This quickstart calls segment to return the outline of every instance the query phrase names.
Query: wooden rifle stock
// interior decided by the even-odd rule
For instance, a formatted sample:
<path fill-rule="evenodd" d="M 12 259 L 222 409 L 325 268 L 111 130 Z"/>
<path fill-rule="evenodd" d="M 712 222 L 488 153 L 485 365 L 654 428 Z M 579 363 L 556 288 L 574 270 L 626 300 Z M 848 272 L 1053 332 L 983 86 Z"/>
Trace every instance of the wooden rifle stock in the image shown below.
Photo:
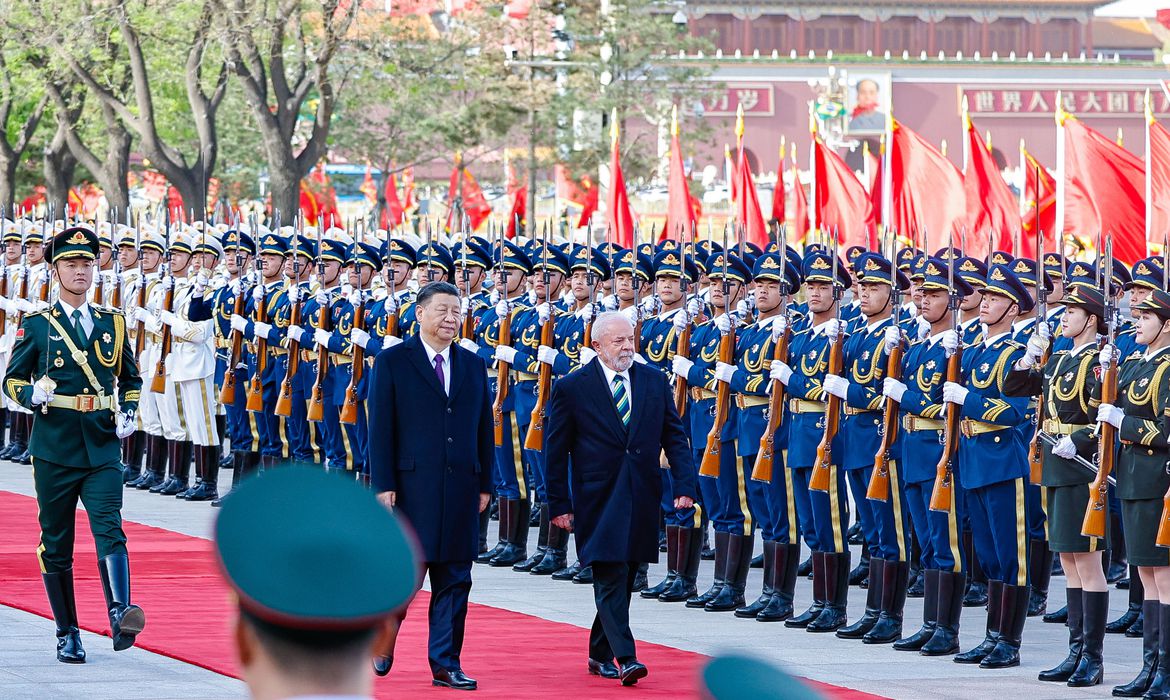
<path fill-rule="evenodd" d="M 699 472 L 700 476 L 718 477 L 720 473 L 721 446 L 722 442 L 721 436 L 730 412 L 730 386 L 727 382 L 718 381 L 716 391 L 716 412 L 712 427 L 707 437 L 706 448 L 703 455 Z M 719 363 L 734 364 L 734 354 L 736 343 L 736 333 L 734 326 L 721 336 L 719 350 Z"/>
<path fill-rule="evenodd" d="M 1170 490 L 1163 496 L 1163 510 L 1156 536 L 1155 542 L 1158 547 L 1170 547 Z"/>
<path fill-rule="evenodd" d="M 510 365 L 502 361 L 497 361 L 496 373 L 497 381 L 496 394 L 492 405 L 495 446 L 500 447 L 504 445 L 503 428 L 503 404 L 508 394 Z M 499 334 L 496 346 L 507 346 L 511 344 L 511 311 L 507 315 L 499 320 Z"/>
<path fill-rule="evenodd" d="M 809 489 L 824 492 L 829 491 L 832 460 L 832 443 L 838 433 L 840 425 L 841 401 L 839 397 L 831 394 L 827 396 L 825 418 L 825 431 L 817 450 L 816 459 L 809 482 Z M 840 335 L 831 345 L 826 375 L 839 375 L 842 370 L 843 358 L 843 341 Z"/>
<path fill-rule="evenodd" d="M 1028 459 L 1030 484 L 1041 484 L 1042 472 L 1042 443 L 1040 437 L 1044 420 L 1045 406 L 1048 398 L 1042 393 L 1038 400 L 1035 415 L 1035 430 L 1029 446 Z M 1048 360 L 1048 353 L 1045 352 L 1038 361 L 1037 367 L 1042 371 Z"/>
<path fill-rule="evenodd" d="M 171 326 L 163 324 L 161 331 L 160 352 L 151 384 L 151 391 L 160 394 L 165 393 L 166 377 L 166 361 L 170 353 L 173 339 Z M 171 287 L 165 291 L 163 306 L 167 312 L 173 312 L 174 300 L 174 282 L 173 277 Z"/>
<path fill-rule="evenodd" d="M 263 412 L 262 376 L 267 364 L 267 339 L 259 336 L 256 341 L 256 370 L 249 383 L 246 401 L 246 407 L 247 411 Z M 260 300 L 255 302 L 254 317 L 255 322 L 265 323 L 267 316 L 266 310 L 267 304 L 267 290 Z M 263 287 L 263 281 L 257 282 Z"/>
<path fill-rule="evenodd" d="M 351 342 L 352 355 L 351 378 L 346 390 L 343 404 L 339 414 L 339 421 L 344 424 L 352 425 L 357 423 L 358 415 L 358 403 L 357 388 L 363 376 L 365 361 L 363 348 Z M 353 330 L 364 330 L 365 323 L 364 298 L 364 292 L 359 291 L 363 303 L 354 304 Z"/>
<path fill-rule="evenodd" d="M 224 376 L 224 382 L 219 395 L 220 401 L 223 405 L 230 405 L 235 403 L 237 380 L 237 368 L 242 354 L 243 338 L 242 333 L 233 329 L 231 333 L 231 347 L 227 366 Z M 243 280 L 242 275 L 239 280 L 240 288 L 234 299 L 233 314 L 240 316 L 244 315 L 244 297 Z"/>
<path fill-rule="evenodd" d="M 760 441 L 760 445 L 751 475 L 752 480 L 771 483 L 773 475 L 775 446 L 775 435 L 782 421 L 787 388 L 781 381 L 771 380 L 771 394 L 769 398 L 767 427 Z M 787 362 L 790 334 L 787 325 L 783 333 L 774 346 L 772 362 Z"/>
<path fill-rule="evenodd" d="M 289 417 L 291 413 L 291 404 L 292 382 L 299 370 L 300 352 L 300 344 L 289 338 L 288 357 L 285 374 L 281 384 L 274 412 L 278 416 Z M 290 327 L 299 326 L 301 321 L 299 294 L 302 293 L 298 289 L 298 301 L 293 305 L 290 314 Z"/>
<path fill-rule="evenodd" d="M 136 357 L 141 357 L 144 350 L 146 336 L 145 325 L 145 321 L 138 321 L 136 328 Z M 136 305 L 139 308 L 145 308 L 146 305 L 147 281 L 145 274 L 140 271 L 139 284 L 137 292 Z M 27 297 L 27 282 L 25 282 L 24 293 Z"/>
<path fill-rule="evenodd" d="M 688 388 L 687 382 L 681 377 L 673 374 L 674 388 L 674 399 L 676 410 L 681 419 L 686 413 Z M 689 354 L 689 349 L 691 336 L 692 324 L 690 320 L 678 335 L 676 343 L 675 356 L 680 356 L 686 358 Z M 688 313 L 684 308 L 680 313 Z"/>
<path fill-rule="evenodd" d="M 323 421 L 324 410 L 323 403 L 323 389 L 328 368 L 329 356 L 329 351 L 327 347 L 320 347 L 318 351 L 316 374 L 311 393 L 309 405 L 307 409 L 307 419 L 313 421 Z M 316 328 L 322 330 L 331 331 L 330 305 L 326 305 L 318 309 Z"/>
<path fill-rule="evenodd" d="M 949 402 L 946 407 L 943 453 L 937 466 L 937 472 L 929 506 L 930 510 L 941 512 L 950 512 L 953 496 L 953 468 L 958 449 L 960 429 L 960 406 Z M 955 353 L 948 358 L 947 369 L 947 381 L 957 383 L 961 382 L 961 371 L 962 353 L 961 349 L 956 349 Z"/>
<path fill-rule="evenodd" d="M 93 303 L 97 305 L 104 305 L 104 280 L 101 269 L 97 269 L 94 290 Z"/>
<path fill-rule="evenodd" d="M 1090 498 L 1082 525 L 1082 534 L 1089 537 L 1103 538 L 1105 534 L 1108 509 L 1108 478 L 1114 467 L 1116 428 L 1107 422 L 1101 422 L 1098 444 L 1098 473 L 1089 487 Z M 1102 376 L 1101 403 L 1117 404 L 1117 357 L 1104 370 Z M 1163 539 L 1166 515 L 1164 510 L 1156 542 L 1160 546 L 1170 546 L 1170 539 Z"/>
<path fill-rule="evenodd" d="M 0 272 L 0 297 L 7 298 L 9 291 L 9 283 L 7 267 L 5 266 L 2 272 Z M 0 308 L 0 336 L 6 332 L 7 324 L 7 312 Z"/>
<path fill-rule="evenodd" d="M 890 397 L 886 397 L 883 406 L 884 410 L 882 440 L 875 457 L 874 465 L 866 495 L 867 500 L 889 501 L 890 483 L 889 464 L 891 457 L 891 449 L 898 438 L 900 411 L 900 404 Z M 901 380 L 901 373 L 903 354 L 902 344 L 900 342 L 888 353 L 885 377 Z"/>
<path fill-rule="evenodd" d="M 538 386 L 537 401 L 531 413 L 529 429 L 525 437 L 524 448 L 532 450 L 542 450 L 544 443 L 544 432 L 547 404 L 550 394 L 552 374 L 552 365 L 541 363 L 538 378 Z M 541 335 L 541 345 L 552 347 L 555 341 L 553 318 L 550 311 L 549 317 L 542 326 Z"/>

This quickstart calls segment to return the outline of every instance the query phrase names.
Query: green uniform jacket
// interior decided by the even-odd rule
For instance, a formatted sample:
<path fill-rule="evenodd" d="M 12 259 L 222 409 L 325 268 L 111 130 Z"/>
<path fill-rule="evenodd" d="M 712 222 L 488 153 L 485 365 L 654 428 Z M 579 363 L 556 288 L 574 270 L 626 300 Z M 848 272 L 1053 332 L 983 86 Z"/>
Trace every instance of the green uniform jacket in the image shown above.
<path fill-rule="evenodd" d="M 120 311 L 107 307 L 89 305 L 94 326 L 87 345 L 82 363 L 75 360 L 59 329 L 53 326 L 51 319 L 68 333 L 73 327 L 60 305 L 55 303 L 49 310 L 26 316 L 22 321 L 7 369 L 3 389 L 5 396 L 34 412 L 34 426 L 29 445 L 30 454 L 35 458 L 73 467 L 98 467 L 120 460 L 120 444 L 115 431 L 115 410 L 136 411 L 142 383 L 127 334 L 125 318 Z M 113 410 L 97 410 L 86 412 L 51 406 L 44 413 L 41 406 L 32 406 L 33 382 L 46 374 L 56 383 L 55 394 L 59 396 L 100 395 L 119 397 Z M 98 386 L 94 386 L 81 364 L 90 367 Z"/>
<path fill-rule="evenodd" d="M 1142 357 L 1125 361 L 1119 368 L 1117 406 L 1123 409 L 1125 416 L 1118 432 L 1121 448 L 1115 469 L 1117 484 L 1117 498 L 1124 500 L 1161 499 L 1170 485 L 1170 476 L 1166 471 L 1167 459 L 1170 454 L 1170 442 L 1160 419 L 1170 399 L 1170 351 L 1163 350 L 1149 360 Z"/>

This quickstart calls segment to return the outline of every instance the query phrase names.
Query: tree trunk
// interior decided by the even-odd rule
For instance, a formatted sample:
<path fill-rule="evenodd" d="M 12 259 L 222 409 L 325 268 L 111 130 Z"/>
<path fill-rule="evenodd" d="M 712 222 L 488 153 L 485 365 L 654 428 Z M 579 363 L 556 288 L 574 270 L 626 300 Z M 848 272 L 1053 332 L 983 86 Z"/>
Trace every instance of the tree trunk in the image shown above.
<path fill-rule="evenodd" d="M 63 123 L 59 122 L 56 132 L 52 140 L 46 147 L 43 153 L 42 164 L 43 175 L 45 180 L 47 201 L 54 202 L 67 200 L 69 190 L 73 183 L 77 160 L 68 147 L 67 140 L 67 132 L 68 126 Z M 106 192 L 108 200 L 111 193 Z"/>
<path fill-rule="evenodd" d="M 18 159 L 7 159 L 0 155 L 0 205 L 6 218 L 13 218 L 16 172 L 19 161 Z"/>
<path fill-rule="evenodd" d="M 270 170 L 269 179 L 272 212 L 273 217 L 277 211 L 281 213 L 281 221 L 285 224 L 291 224 L 295 213 L 299 211 L 300 177 L 294 161 L 283 168 Z"/>

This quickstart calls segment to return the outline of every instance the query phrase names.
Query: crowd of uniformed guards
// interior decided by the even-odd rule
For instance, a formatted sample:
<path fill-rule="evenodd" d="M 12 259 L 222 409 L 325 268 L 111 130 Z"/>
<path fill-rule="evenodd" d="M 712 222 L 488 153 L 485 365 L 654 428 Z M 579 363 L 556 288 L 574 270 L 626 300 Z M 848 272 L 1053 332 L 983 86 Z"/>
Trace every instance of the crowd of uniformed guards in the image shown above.
<path fill-rule="evenodd" d="M 1102 682 L 1104 634 L 1113 631 L 1143 638 L 1143 670 L 1114 696 L 1170 698 L 1170 531 L 1163 502 L 1170 503 L 1170 303 L 1163 259 L 1155 255 L 1126 266 L 1104 251 L 1092 261 L 1073 260 L 1053 251 L 1019 259 L 1001 250 L 971 258 L 953 245 L 930 253 L 892 237 L 877 251 L 809 244 L 802 249 L 691 235 L 630 248 L 568 244 L 547 234 L 507 241 L 501 236 L 406 234 L 244 222 L 173 224 L 169 221 L 93 224 L 101 244 L 92 302 L 123 311 L 143 382 L 136 432 L 122 442 L 125 488 L 219 505 L 221 469 L 232 469 L 234 483 L 285 463 L 312 464 L 367 480 L 366 375 L 373 356 L 416 332 L 412 291 L 431 281 L 451 281 L 463 294 L 462 346 L 485 359 L 495 394 L 494 503 L 481 519 L 481 563 L 586 584 L 592 573 L 568 557 L 568 533 L 549 523 L 542 454 L 545 413 L 551 382 L 591 361 L 591 319 L 605 309 L 623 312 L 637 328 L 638 360 L 669 375 L 692 445 L 702 498 L 683 512 L 664 498 L 659 536 L 668 571 L 661 582 L 639 577 L 640 596 L 741 617 L 991 668 L 1018 666 L 1025 619 L 1033 615 L 1069 626 L 1069 655 L 1039 678 L 1084 687 Z M 0 281 L 0 362 L 6 362 L 23 315 L 45 310 L 54 297 L 42 246 L 65 222 L 3 219 L 4 268 Z M 32 413 L 8 400 L 3 458 L 26 464 Z M 984 638 L 970 650 L 959 649 L 959 619 L 967 608 L 986 608 Z M 1066 576 L 1067 606 L 1045 610 L 1053 569 Z M 1107 621 L 1111 585 L 1128 588 L 1129 608 L 1120 619 Z M 865 613 L 850 623 L 845 613 L 850 586 L 864 589 Z M 920 629 L 902 629 L 907 597 L 922 600 Z M 812 600 L 794 599 L 797 577 L 812 577 Z M 764 568 L 759 594 L 745 590 L 750 567 Z M 699 588 L 702 560 L 713 560 L 709 586 Z M 488 518 L 498 520 L 498 541 L 488 548 Z M 851 561 L 850 544 L 860 544 L 860 561 Z"/>

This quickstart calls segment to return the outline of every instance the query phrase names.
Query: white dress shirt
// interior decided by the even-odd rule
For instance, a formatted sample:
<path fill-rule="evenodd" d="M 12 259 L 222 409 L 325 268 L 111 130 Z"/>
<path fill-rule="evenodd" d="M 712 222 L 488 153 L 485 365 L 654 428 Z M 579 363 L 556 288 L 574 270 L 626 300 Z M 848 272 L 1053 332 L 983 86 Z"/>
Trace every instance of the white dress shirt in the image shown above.
<path fill-rule="evenodd" d="M 73 324 L 73 315 L 74 311 L 81 311 L 80 323 L 87 339 L 91 336 L 94 328 L 94 324 L 88 302 L 83 301 L 79 307 L 73 307 L 62 299 L 58 299 L 66 316 L 67 322 L 71 328 Z"/>
<path fill-rule="evenodd" d="M 429 363 L 433 372 L 435 365 L 435 357 L 439 356 L 443 358 L 442 366 L 443 370 L 443 390 L 448 396 L 450 393 L 450 378 L 451 374 L 450 347 L 445 348 L 440 352 L 435 351 L 425 340 L 421 340 L 427 355 Z"/>
<path fill-rule="evenodd" d="M 606 384 L 613 396 L 613 385 L 614 377 L 619 377 L 622 379 L 630 405 L 632 414 L 633 397 L 632 396 L 632 386 L 628 370 L 623 372 L 617 372 L 611 368 L 598 357 L 597 360 L 601 367 L 606 380 Z"/>

